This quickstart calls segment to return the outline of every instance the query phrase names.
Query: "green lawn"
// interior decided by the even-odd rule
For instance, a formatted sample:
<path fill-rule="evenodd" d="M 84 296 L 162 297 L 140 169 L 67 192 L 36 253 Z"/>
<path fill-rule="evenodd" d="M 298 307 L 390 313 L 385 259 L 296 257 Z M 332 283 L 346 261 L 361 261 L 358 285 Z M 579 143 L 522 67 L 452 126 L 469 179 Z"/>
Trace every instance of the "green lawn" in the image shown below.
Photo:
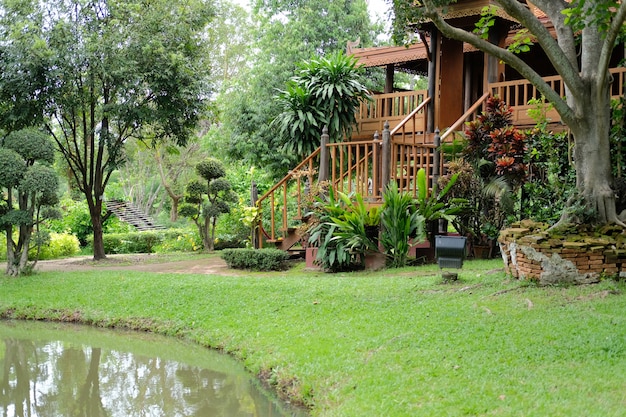
<path fill-rule="evenodd" d="M 304 271 L 301 266 L 283 273 L 251 273 L 241 277 L 231 277 L 114 271 L 43 273 L 28 277 L 0 279 L 0 310 L 5 317 L 69 319 L 105 326 L 124 325 L 188 338 L 207 346 L 221 348 L 240 358 L 252 373 L 265 376 L 281 392 L 308 405 L 313 416 L 623 416 L 626 405 L 626 285 L 609 281 L 593 286 L 561 288 L 540 288 L 504 277 L 501 260 L 466 262 L 457 283 L 443 284 L 436 266 L 335 275 Z"/>

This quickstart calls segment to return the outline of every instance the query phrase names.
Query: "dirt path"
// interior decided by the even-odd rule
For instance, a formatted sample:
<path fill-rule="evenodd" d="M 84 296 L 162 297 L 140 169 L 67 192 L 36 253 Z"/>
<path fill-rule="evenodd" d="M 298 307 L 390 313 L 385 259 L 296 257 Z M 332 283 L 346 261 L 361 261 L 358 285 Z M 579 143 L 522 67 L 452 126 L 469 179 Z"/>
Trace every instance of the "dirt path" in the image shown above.
<path fill-rule="evenodd" d="M 189 260 L 175 261 L 159 258 L 154 255 L 146 254 L 139 254 L 135 255 L 109 255 L 105 261 L 94 262 L 91 257 L 85 257 L 43 261 L 39 261 L 35 269 L 38 271 L 82 271 L 105 270 L 126 270 L 165 273 L 185 273 L 231 275 L 239 275 L 238 272 L 228 268 L 225 263 L 221 258 L 214 256 L 202 256 Z M 4 270 L 6 264 L 0 266 L 0 270 Z"/>

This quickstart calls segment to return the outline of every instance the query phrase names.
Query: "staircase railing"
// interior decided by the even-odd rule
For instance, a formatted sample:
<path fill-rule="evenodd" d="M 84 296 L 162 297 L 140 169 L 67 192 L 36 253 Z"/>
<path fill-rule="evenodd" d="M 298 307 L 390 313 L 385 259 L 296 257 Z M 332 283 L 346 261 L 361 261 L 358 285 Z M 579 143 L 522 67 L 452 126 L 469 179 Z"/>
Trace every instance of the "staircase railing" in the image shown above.
<path fill-rule="evenodd" d="M 260 219 L 256 231 L 259 243 L 259 247 L 263 247 L 263 242 L 265 238 L 267 242 L 279 242 L 285 238 L 289 227 L 289 210 L 295 211 L 294 219 L 301 219 L 303 216 L 302 210 L 303 206 L 303 188 L 306 188 L 307 184 L 313 184 L 313 177 L 315 173 L 314 162 L 320 152 L 320 148 L 318 148 L 306 158 L 257 200 L 255 204 L 259 211 Z M 289 207 L 288 203 L 293 200 L 289 199 L 288 196 L 290 189 L 295 183 L 295 207 Z M 280 230 L 277 230 L 276 223 L 277 216 L 280 221 Z M 269 216 L 264 216 L 264 213 L 269 213 Z M 303 184 L 303 177 L 307 181 Z"/>
<path fill-rule="evenodd" d="M 485 92 L 471 107 L 466 110 L 464 114 L 443 133 L 440 138 L 442 143 L 451 141 L 454 138 L 450 137 L 457 134 L 461 129 L 465 122 L 476 119 L 476 118 L 484 109 L 484 105 L 487 99 L 491 96 L 491 92 Z"/>

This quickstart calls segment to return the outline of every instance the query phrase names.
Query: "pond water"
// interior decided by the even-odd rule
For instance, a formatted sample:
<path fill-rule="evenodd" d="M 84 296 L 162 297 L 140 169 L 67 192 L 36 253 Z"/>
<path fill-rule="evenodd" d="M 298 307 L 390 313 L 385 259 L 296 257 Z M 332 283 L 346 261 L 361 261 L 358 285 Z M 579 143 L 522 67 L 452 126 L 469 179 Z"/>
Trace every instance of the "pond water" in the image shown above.
<path fill-rule="evenodd" d="M 180 416 L 217 417 L 285 417 L 305 417 L 306 413 L 288 408 L 262 390 L 257 380 L 251 377 L 233 358 L 191 343 L 151 334 L 103 329 L 63 324 L 14 321 L 0 322 L 0 358 L 2 366 L 0 373 L 0 417 L 20 416 L 25 417 L 73 416 L 92 417 L 176 417 Z"/>

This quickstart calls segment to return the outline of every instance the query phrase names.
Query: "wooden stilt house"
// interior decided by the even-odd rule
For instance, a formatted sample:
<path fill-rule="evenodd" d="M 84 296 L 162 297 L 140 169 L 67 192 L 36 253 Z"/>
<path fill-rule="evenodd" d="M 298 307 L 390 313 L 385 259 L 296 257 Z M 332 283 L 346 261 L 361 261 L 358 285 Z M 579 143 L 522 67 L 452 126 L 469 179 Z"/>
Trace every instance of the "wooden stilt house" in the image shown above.
<path fill-rule="evenodd" d="M 542 98 L 536 88 L 512 68 L 502 63 L 498 59 L 459 41 L 446 38 L 433 26 L 426 25 L 421 41 L 410 46 L 390 46 L 370 48 L 358 48 L 348 44 L 348 53 L 354 55 L 365 67 L 384 67 L 386 71 L 385 92 L 373 94 L 373 101 L 361 103 L 353 136 L 338 143 L 328 143 L 328 137 L 321 134 L 319 147 L 255 202 L 263 213 L 268 213 L 257 227 L 256 239 L 259 247 L 271 245 L 287 250 L 299 240 L 294 230 L 303 217 L 303 202 L 310 185 L 325 179 L 332 188 L 348 193 L 359 192 L 369 204 L 380 204 L 383 187 L 389 181 L 395 181 L 402 190 L 415 194 L 417 190 L 415 175 L 420 168 L 427 170 L 430 186 L 437 176 L 445 170 L 446 156 L 439 147 L 440 143 L 450 142 L 463 131 L 465 124 L 482 111 L 485 101 L 491 96 L 497 95 L 513 108 L 513 124 L 520 128 L 532 127 L 535 123 L 528 115 L 529 100 Z M 489 0 L 460 0 L 448 8 L 446 18 L 456 26 L 473 30 L 484 6 L 497 5 Z M 530 52 L 519 55 L 538 72 L 561 97 L 565 97 L 565 87 L 540 46 L 533 46 Z M 520 25 L 502 11 L 489 33 L 489 41 L 500 46 L 511 44 Z M 406 71 L 428 77 L 428 89 L 416 91 L 394 91 L 394 74 L 398 71 Z M 612 96 L 623 96 L 626 69 L 617 66 L 624 58 L 624 48 L 616 48 L 611 64 L 613 77 Z M 557 112 L 548 113 L 552 130 L 565 129 Z M 528 4 L 546 27 L 554 33 L 554 28 L 542 12 Z"/>

